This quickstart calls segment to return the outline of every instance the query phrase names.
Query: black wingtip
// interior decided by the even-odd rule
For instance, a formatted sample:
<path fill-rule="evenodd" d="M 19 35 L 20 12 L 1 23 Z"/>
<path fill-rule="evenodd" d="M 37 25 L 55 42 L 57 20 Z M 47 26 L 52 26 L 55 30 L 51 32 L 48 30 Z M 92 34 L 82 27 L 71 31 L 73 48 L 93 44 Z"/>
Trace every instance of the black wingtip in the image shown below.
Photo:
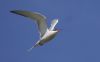
<path fill-rule="evenodd" d="M 17 13 L 16 12 L 15 10 L 13 10 L 9 12 L 13 13 Z"/>
<path fill-rule="evenodd" d="M 28 16 L 24 14 L 22 10 L 13 10 L 9 12 L 16 14 L 26 17 Z"/>
<path fill-rule="evenodd" d="M 15 11 L 10 11 L 12 13 Z"/>

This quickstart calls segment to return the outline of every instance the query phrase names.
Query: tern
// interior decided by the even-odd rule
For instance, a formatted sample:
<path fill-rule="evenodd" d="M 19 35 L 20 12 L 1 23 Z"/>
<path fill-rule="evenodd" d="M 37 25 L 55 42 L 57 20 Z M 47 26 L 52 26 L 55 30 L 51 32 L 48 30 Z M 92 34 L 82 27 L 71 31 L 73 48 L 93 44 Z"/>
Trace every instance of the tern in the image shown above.
<path fill-rule="evenodd" d="M 56 24 L 58 23 L 58 19 L 53 19 L 51 23 L 51 26 L 48 28 L 46 21 L 47 18 L 43 15 L 37 12 L 32 12 L 24 10 L 11 10 L 13 11 L 9 11 L 12 13 L 24 16 L 24 17 L 28 17 L 29 18 L 34 20 L 32 21 L 35 21 L 37 23 L 40 35 L 40 39 L 36 42 L 37 43 L 28 50 L 31 51 L 34 47 L 41 46 L 53 39 L 59 31 L 59 30 L 55 28 Z"/>

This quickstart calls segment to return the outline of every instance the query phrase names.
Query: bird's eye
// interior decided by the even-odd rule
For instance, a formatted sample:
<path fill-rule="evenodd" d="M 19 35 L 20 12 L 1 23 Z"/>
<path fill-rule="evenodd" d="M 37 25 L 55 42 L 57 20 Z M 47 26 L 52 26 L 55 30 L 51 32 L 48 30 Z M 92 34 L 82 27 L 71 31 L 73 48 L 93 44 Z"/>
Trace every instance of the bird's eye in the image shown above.
<path fill-rule="evenodd" d="M 54 28 L 56 29 L 54 30 L 59 32 L 60 30 L 56 28 Z"/>

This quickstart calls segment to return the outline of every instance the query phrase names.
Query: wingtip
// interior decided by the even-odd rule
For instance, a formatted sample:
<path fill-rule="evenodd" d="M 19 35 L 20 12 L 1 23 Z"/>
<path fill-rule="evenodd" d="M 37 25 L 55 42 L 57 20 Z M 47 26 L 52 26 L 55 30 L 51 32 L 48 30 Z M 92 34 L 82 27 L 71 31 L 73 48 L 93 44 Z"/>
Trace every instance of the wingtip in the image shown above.
<path fill-rule="evenodd" d="M 16 10 L 12 10 L 9 12 L 13 13 L 16 13 Z"/>
<path fill-rule="evenodd" d="M 56 18 L 58 19 L 54 19 L 58 21 L 60 19 Z"/>
<path fill-rule="evenodd" d="M 12 10 L 9 12 L 13 13 L 15 11 Z"/>

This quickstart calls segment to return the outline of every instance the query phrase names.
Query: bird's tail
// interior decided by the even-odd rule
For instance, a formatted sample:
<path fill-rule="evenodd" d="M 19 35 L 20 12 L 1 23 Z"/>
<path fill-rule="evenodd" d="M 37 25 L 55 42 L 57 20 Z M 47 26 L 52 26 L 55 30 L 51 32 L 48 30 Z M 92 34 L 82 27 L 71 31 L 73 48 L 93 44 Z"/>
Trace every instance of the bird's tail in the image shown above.
<path fill-rule="evenodd" d="M 33 51 L 31 50 L 35 47 L 33 46 L 27 50 L 28 52 Z"/>
<path fill-rule="evenodd" d="M 40 45 L 36 44 L 27 50 L 28 52 L 32 51 L 32 49 Z"/>

